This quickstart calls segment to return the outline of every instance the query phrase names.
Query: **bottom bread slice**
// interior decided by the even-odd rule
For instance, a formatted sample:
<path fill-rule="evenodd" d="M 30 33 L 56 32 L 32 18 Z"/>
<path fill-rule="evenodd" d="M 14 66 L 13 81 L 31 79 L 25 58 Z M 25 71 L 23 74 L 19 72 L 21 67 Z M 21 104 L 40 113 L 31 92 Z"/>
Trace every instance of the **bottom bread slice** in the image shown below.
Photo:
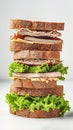
<path fill-rule="evenodd" d="M 36 110 L 33 112 L 30 111 L 26 109 L 27 110 L 16 110 L 14 113 L 10 107 L 10 113 L 16 115 L 24 117 L 33 118 L 46 118 L 59 117 L 60 109 L 52 110 L 51 110 L 48 112 L 40 110 Z"/>

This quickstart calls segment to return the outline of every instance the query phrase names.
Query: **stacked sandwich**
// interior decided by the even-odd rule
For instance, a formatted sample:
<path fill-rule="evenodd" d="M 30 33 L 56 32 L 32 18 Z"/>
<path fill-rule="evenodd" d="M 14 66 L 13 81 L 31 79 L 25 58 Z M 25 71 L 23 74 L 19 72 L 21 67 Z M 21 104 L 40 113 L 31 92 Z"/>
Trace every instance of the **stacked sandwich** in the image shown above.
<path fill-rule="evenodd" d="M 68 67 L 64 67 L 61 60 L 60 59 L 60 51 L 62 51 L 62 48 L 63 40 L 60 39 L 61 33 L 58 31 L 64 30 L 64 23 L 48 22 L 30 21 L 24 20 L 14 19 L 12 20 L 11 21 L 10 28 L 15 30 L 14 34 L 10 36 L 10 50 L 15 52 L 14 53 L 14 60 L 9 67 L 9 74 L 12 79 L 13 77 L 13 82 L 10 87 L 10 93 L 6 94 L 6 101 L 9 105 L 10 109 L 10 113 L 21 116 L 35 118 L 41 118 L 54 117 L 63 116 L 65 112 L 70 110 L 69 103 L 68 101 L 64 99 L 63 86 L 61 85 L 57 85 L 57 81 L 60 80 L 64 80 L 64 74 L 67 74 L 67 71 Z"/>

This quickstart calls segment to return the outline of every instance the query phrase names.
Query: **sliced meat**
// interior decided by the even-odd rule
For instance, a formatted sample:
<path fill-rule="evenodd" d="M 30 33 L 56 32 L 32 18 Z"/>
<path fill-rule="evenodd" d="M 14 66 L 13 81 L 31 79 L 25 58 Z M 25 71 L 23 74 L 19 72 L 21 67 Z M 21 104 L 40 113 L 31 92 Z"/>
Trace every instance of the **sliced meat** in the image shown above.
<path fill-rule="evenodd" d="M 46 38 L 39 38 L 33 37 L 25 36 L 24 40 L 33 42 L 34 43 L 43 43 L 41 44 L 45 43 L 49 44 L 47 43 L 55 43 L 56 45 L 57 41 L 58 40 L 59 43 L 62 43 L 62 40 L 60 39 L 51 39 L 49 38 L 50 39 Z"/>
<path fill-rule="evenodd" d="M 36 59 L 20 59 L 18 60 L 14 60 L 15 62 L 24 64 L 31 65 L 35 66 L 43 64 L 53 65 L 62 63 L 62 61 L 60 61 L 52 59 L 48 60 L 50 59 L 42 59 L 44 60 Z"/>
<path fill-rule="evenodd" d="M 27 28 L 22 28 L 16 31 L 16 35 L 22 35 L 36 37 L 45 37 L 43 36 L 48 37 L 57 37 L 61 36 L 61 33 L 57 31 L 53 30 L 49 31 L 32 31 Z"/>
<path fill-rule="evenodd" d="M 18 78 L 16 77 L 21 78 L 46 78 L 44 77 L 48 78 L 46 77 L 50 78 L 54 78 L 61 77 L 62 76 L 61 72 L 50 72 L 48 73 L 13 73 L 12 76 Z"/>

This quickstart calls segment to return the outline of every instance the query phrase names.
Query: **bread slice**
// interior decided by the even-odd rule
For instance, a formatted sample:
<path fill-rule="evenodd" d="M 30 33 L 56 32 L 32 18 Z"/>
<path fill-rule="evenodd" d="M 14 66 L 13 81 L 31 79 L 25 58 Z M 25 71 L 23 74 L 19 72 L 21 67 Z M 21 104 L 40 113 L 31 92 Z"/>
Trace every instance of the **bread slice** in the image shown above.
<path fill-rule="evenodd" d="M 14 52 L 14 60 L 19 59 L 25 59 L 23 58 L 32 59 L 49 59 L 60 60 L 60 52 L 56 51 L 46 51 L 34 50 L 32 51 L 28 50 L 24 50 L 22 51 Z"/>
<path fill-rule="evenodd" d="M 41 88 L 43 87 L 39 88 L 20 88 L 22 87 L 18 88 L 20 87 L 15 87 L 13 83 L 10 88 L 10 92 L 17 93 L 15 94 L 22 95 L 29 94 L 31 96 L 42 96 L 43 97 L 48 95 L 49 94 L 58 96 L 62 96 L 63 94 L 63 86 L 59 85 L 61 86 L 57 86 L 53 88 Z"/>
<path fill-rule="evenodd" d="M 38 31 L 42 30 L 46 31 L 51 30 L 64 30 L 64 23 L 62 22 L 50 22 L 36 21 L 25 20 L 17 19 L 12 19 L 10 23 L 10 28 L 13 29 L 27 28 L 31 30 L 38 30 Z"/>
<path fill-rule="evenodd" d="M 14 113 L 10 107 L 10 113 L 15 115 L 24 117 L 33 118 L 46 118 L 59 117 L 60 115 L 59 116 L 60 110 L 61 109 L 51 110 L 48 112 L 40 110 L 35 110 L 34 112 L 30 112 L 30 111 L 26 109 L 24 110 L 16 110 Z"/>
<path fill-rule="evenodd" d="M 23 78 L 21 79 L 28 78 L 58 78 L 62 76 L 61 72 L 50 72 L 46 73 L 12 73 L 12 77 L 19 78 Z"/>
<path fill-rule="evenodd" d="M 51 51 L 62 51 L 62 40 L 60 40 L 58 41 L 57 39 L 56 43 L 56 45 L 52 39 L 52 44 L 50 43 L 46 44 L 48 43 L 41 44 L 43 43 L 38 44 L 40 43 L 29 43 L 29 40 L 28 43 L 24 41 L 25 42 L 17 41 L 10 41 L 10 51 L 16 51 L 29 50 L 38 50 Z"/>
<path fill-rule="evenodd" d="M 52 88 L 56 87 L 57 83 L 56 79 L 57 81 L 57 78 L 50 78 L 52 79 L 46 78 L 34 78 L 26 79 L 28 78 L 24 79 L 21 79 L 15 78 L 13 83 L 15 87 L 22 88 Z"/>

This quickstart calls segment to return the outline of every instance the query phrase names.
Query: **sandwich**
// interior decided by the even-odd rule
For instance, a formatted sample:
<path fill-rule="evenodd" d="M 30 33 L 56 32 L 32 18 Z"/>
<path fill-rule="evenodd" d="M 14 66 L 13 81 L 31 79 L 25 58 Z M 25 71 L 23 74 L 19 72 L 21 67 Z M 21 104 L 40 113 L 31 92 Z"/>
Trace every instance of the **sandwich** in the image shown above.
<path fill-rule="evenodd" d="M 68 101 L 64 99 L 63 86 L 61 85 L 57 85 L 57 81 L 60 80 L 65 80 L 65 74 L 67 74 L 68 68 L 68 67 L 63 65 L 62 61 L 60 59 L 60 53 L 62 50 L 63 40 L 60 38 L 62 34 L 59 32 L 64 30 L 64 23 L 52 22 L 31 21 L 25 20 L 16 19 L 12 19 L 9 27 L 15 31 L 10 37 L 10 51 L 14 52 L 13 58 L 13 62 L 10 64 L 9 69 L 9 77 L 13 79 L 13 83 L 10 86 L 10 93 L 6 93 L 6 101 L 9 105 L 10 111 L 11 114 L 32 118 L 48 118 L 62 116 L 66 113 L 65 112 L 70 110 L 69 102 Z"/>

